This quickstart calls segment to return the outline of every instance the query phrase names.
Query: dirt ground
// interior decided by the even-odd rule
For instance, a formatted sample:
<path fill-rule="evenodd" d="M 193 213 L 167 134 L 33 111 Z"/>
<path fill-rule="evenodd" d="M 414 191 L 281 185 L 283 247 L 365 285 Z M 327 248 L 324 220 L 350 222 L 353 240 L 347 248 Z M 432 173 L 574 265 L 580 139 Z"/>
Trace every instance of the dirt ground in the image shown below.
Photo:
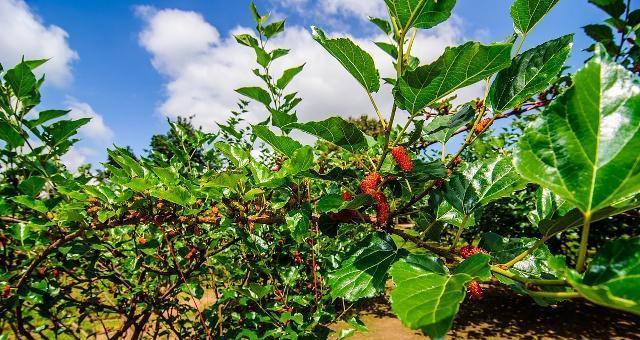
<path fill-rule="evenodd" d="M 469 300 L 464 302 L 449 334 L 450 338 L 474 339 L 640 339 L 640 317 L 600 307 L 585 301 L 565 302 L 556 306 L 542 307 L 535 304 L 530 298 L 517 295 L 505 288 L 492 287 L 485 290 L 485 298 L 479 301 Z M 367 333 L 359 333 L 348 339 L 395 340 L 409 340 L 426 338 L 419 332 L 415 332 L 403 326 L 399 320 L 395 318 L 384 301 L 378 301 L 362 308 L 358 314 L 369 329 Z M 349 327 L 346 323 L 342 322 L 331 328 L 336 331 Z"/>

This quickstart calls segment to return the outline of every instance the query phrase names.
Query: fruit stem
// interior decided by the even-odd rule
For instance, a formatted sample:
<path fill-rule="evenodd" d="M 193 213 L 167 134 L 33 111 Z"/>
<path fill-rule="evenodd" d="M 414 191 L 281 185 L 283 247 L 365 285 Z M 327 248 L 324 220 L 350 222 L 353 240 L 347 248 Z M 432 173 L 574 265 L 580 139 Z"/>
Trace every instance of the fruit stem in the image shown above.
<path fill-rule="evenodd" d="M 451 246 L 450 251 L 454 251 L 466 226 L 469 216 L 468 214 L 465 214 L 463 218 L 462 222 L 457 232 L 454 240 L 452 245 Z"/>
<path fill-rule="evenodd" d="M 497 265 L 491 266 L 491 271 L 495 273 L 526 285 L 545 286 L 566 286 L 567 284 L 566 280 L 559 279 L 555 280 L 547 279 L 529 279 L 518 275 L 514 273 L 504 269 Z"/>
<path fill-rule="evenodd" d="M 527 294 L 533 297 L 546 298 L 566 299 L 581 298 L 581 295 L 577 292 L 556 292 L 534 291 L 527 291 Z"/>
<path fill-rule="evenodd" d="M 502 265 L 501 267 L 507 269 L 513 266 L 531 254 L 537 249 L 545 243 L 549 238 L 548 236 L 539 240 L 531 247 L 514 258 L 510 261 Z"/>
<path fill-rule="evenodd" d="M 587 259 L 588 241 L 590 231 L 591 213 L 592 212 L 588 212 L 584 214 L 584 223 L 582 231 L 581 240 L 578 259 L 576 269 L 579 272 L 583 272 L 585 269 L 585 264 Z"/>

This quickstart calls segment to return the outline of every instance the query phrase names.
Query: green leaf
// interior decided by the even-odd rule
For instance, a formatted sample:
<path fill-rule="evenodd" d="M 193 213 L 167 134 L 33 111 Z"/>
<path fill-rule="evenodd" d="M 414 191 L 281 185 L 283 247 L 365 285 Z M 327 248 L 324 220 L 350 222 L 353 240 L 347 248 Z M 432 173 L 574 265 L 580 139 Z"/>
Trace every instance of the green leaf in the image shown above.
<path fill-rule="evenodd" d="M 584 30 L 587 35 L 597 42 L 605 43 L 614 39 L 614 36 L 611 27 L 601 24 L 594 24 L 592 25 L 587 25 L 583 27 Z"/>
<path fill-rule="evenodd" d="M 251 159 L 251 156 L 249 152 L 238 147 L 232 146 L 226 143 L 218 142 L 214 144 L 216 150 L 220 152 L 230 160 L 236 167 L 240 168 L 248 165 Z"/>
<path fill-rule="evenodd" d="M 287 125 L 287 127 L 294 128 L 301 130 L 345 149 L 351 152 L 356 152 L 367 149 L 368 145 L 364 135 L 354 124 L 346 121 L 339 117 L 331 117 L 323 121 L 302 123 L 294 123 Z"/>
<path fill-rule="evenodd" d="M 276 82 L 276 86 L 280 89 L 285 89 L 289 83 L 293 80 L 294 77 L 300 73 L 303 69 L 305 65 L 304 63 L 303 65 L 285 70 L 282 75 Z"/>
<path fill-rule="evenodd" d="M 16 96 L 21 99 L 25 97 L 30 96 L 36 89 L 36 78 L 31 69 L 27 63 L 23 61 L 12 69 L 9 70 L 5 73 L 4 78 L 8 85 Z"/>
<path fill-rule="evenodd" d="M 516 191 L 524 188 L 526 184 L 520 177 L 514 168 L 511 157 L 497 157 L 480 163 L 476 163 L 470 166 L 465 166 L 462 171 L 455 174 L 445 185 L 445 198 L 452 206 L 467 215 L 473 213 L 477 208 L 497 199 L 507 196 Z"/>
<path fill-rule="evenodd" d="M 583 276 L 572 270 L 567 270 L 567 280 L 582 296 L 594 303 L 608 307 L 625 311 L 640 315 L 640 266 L 640 237 L 626 239 L 620 239 L 610 242 L 603 246 L 594 258 Z"/>
<path fill-rule="evenodd" d="M 369 17 L 369 21 L 374 24 L 384 32 L 385 34 L 390 35 L 392 32 L 392 28 L 390 23 L 386 20 L 381 18 Z"/>
<path fill-rule="evenodd" d="M 412 71 L 407 72 L 398 82 L 394 92 L 396 102 L 399 107 L 415 114 L 427 106 L 459 89 L 477 82 L 488 77 L 510 65 L 512 44 L 506 43 L 483 45 L 477 42 L 469 42 L 460 46 L 447 48 L 442 56 L 432 64 L 421 66 Z"/>
<path fill-rule="evenodd" d="M 412 27 L 426 29 L 432 28 L 448 19 L 456 3 L 456 0 L 384 0 L 387 6 L 391 15 L 396 19 L 400 28 L 406 33 Z"/>
<path fill-rule="evenodd" d="M 254 125 L 252 128 L 253 134 L 267 143 L 277 151 L 289 157 L 293 156 L 294 152 L 302 147 L 300 143 L 287 136 L 278 136 L 273 132 L 265 125 Z"/>
<path fill-rule="evenodd" d="M 255 100 L 263 104 L 268 107 L 271 103 L 271 98 L 269 93 L 265 90 L 259 87 L 245 87 L 234 90 L 238 93 L 247 97 Z"/>
<path fill-rule="evenodd" d="M 165 190 L 161 189 L 151 191 L 150 194 L 155 197 L 174 203 L 181 206 L 187 206 L 195 203 L 195 199 L 187 189 L 183 187 L 178 186 L 174 187 L 171 187 Z"/>
<path fill-rule="evenodd" d="M 347 38 L 328 39 L 322 30 L 316 27 L 312 27 L 313 33 L 313 38 L 319 43 L 332 55 L 340 62 L 343 66 L 362 86 L 369 93 L 377 92 L 380 87 L 380 78 L 373 59 L 369 54 Z"/>
<path fill-rule="evenodd" d="M 513 18 L 515 30 L 521 35 L 526 36 L 559 1 L 560 0 L 515 0 L 510 10 L 511 17 Z"/>
<path fill-rule="evenodd" d="M 31 196 L 35 196 L 39 194 L 42 190 L 46 182 L 46 181 L 43 177 L 35 176 L 30 176 L 19 184 L 18 188 L 26 195 Z"/>
<path fill-rule="evenodd" d="M 623 0 L 589 0 L 589 2 L 595 5 L 610 15 L 615 18 L 619 18 L 625 12 L 626 6 Z"/>
<path fill-rule="evenodd" d="M 303 146 L 295 151 L 291 157 L 291 158 L 284 162 L 282 168 L 283 172 L 287 175 L 295 175 L 308 170 L 313 167 L 314 161 L 313 149 L 309 146 Z"/>
<path fill-rule="evenodd" d="M 419 329 L 432 338 L 440 338 L 445 336 L 450 328 L 459 309 L 460 303 L 464 300 L 466 292 L 466 284 L 472 280 L 472 276 L 461 273 L 450 275 L 434 272 L 407 259 L 395 262 L 390 271 L 395 287 L 391 293 L 391 306 L 393 311 L 405 325 L 413 329 Z"/>
<path fill-rule="evenodd" d="M 49 135 L 51 142 L 51 146 L 55 147 L 60 144 L 67 141 L 70 137 L 76 134 L 78 129 L 84 125 L 90 122 L 91 118 L 83 118 L 75 120 L 64 120 L 56 122 L 50 125 L 45 127 L 44 130 Z"/>
<path fill-rule="evenodd" d="M 532 225 L 537 227 L 544 226 L 549 221 L 551 221 L 557 217 L 566 215 L 573 207 L 567 202 L 551 192 L 549 189 L 539 188 L 536 192 L 536 205 L 535 210 L 531 211 L 527 216 Z"/>
<path fill-rule="evenodd" d="M 543 236 L 550 236 L 555 234 L 584 224 L 584 215 L 580 210 L 576 208 L 565 213 L 564 211 L 557 211 L 555 214 L 548 218 L 538 222 L 538 228 Z M 636 197 L 627 198 L 613 204 L 611 206 L 600 209 L 591 215 L 591 222 L 596 222 L 608 218 L 608 217 L 618 215 L 630 210 L 640 208 L 640 197 L 636 196 Z M 563 201 L 559 197 L 558 201 Z M 565 205 L 569 205 L 567 202 Z M 563 208 L 562 210 L 567 210 Z"/>
<path fill-rule="evenodd" d="M 0 139 L 6 142 L 11 148 L 16 148 L 20 147 L 24 145 L 25 141 L 22 137 L 13 127 L 3 120 L 0 120 Z"/>
<path fill-rule="evenodd" d="M 578 208 L 585 213 L 592 213 L 640 191 L 640 96 L 640 79 L 611 60 L 600 52 L 598 57 L 593 58 L 585 67 L 577 72 L 573 80 L 573 86 L 555 100 L 526 131 L 520 142 L 515 161 L 517 169 L 523 177 L 552 191 Z"/>
<path fill-rule="evenodd" d="M 539 240 L 535 238 L 506 238 L 494 233 L 485 233 L 483 236 L 479 246 L 490 253 L 495 262 L 500 263 L 506 263 L 530 248 Z M 555 271 L 551 268 L 550 263 L 554 258 L 550 251 L 546 245 L 541 245 L 529 255 L 510 268 L 509 271 L 526 278 L 547 279 L 553 279 L 557 278 Z"/>
<path fill-rule="evenodd" d="M 287 228 L 291 233 L 293 239 L 299 244 L 304 243 L 305 239 L 309 236 L 309 232 L 311 223 L 308 214 L 301 210 L 297 210 L 289 213 L 286 217 L 286 224 Z"/>
<path fill-rule="evenodd" d="M 404 250 L 398 249 L 392 239 L 386 234 L 380 233 L 376 233 L 369 236 L 354 247 L 355 251 L 350 254 L 348 258 L 341 263 L 340 268 L 329 274 L 328 283 L 331 289 L 330 293 L 333 299 L 340 297 L 350 301 L 355 301 L 367 297 L 372 297 L 382 292 L 384 289 L 388 269 L 396 260 L 400 256 L 404 256 Z"/>
<path fill-rule="evenodd" d="M 160 180 L 164 185 L 168 186 L 175 185 L 179 181 L 179 177 L 177 173 L 170 167 L 153 167 L 152 169 L 154 173 Z"/>
<path fill-rule="evenodd" d="M 427 206 L 423 211 L 428 217 L 428 223 L 433 224 L 440 222 L 447 223 L 459 227 L 461 227 L 465 218 L 463 213 L 453 207 L 450 203 L 445 200 L 442 192 L 436 191 L 430 195 Z M 475 216 L 471 215 L 466 222 L 465 227 L 467 227 L 475 225 Z"/>
<path fill-rule="evenodd" d="M 278 21 L 271 23 L 264 27 L 263 31 L 265 36 L 268 38 L 271 38 L 276 35 L 284 31 L 285 27 L 285 22 L 283 19 L 282 21 Z"/>
<path fill-rule="evenodd" d="M 491 255 L 479 253 L 472 256 L 465 260 L 457 266 L 453 272 L 453 274 L 466 274 L 470 276 L 475 279 L 483 281 L 488 281 L 492 276 L 491 269 L 489 264 L 491 260 Z"/>
<path fill-rule="evenodd" d="M 42 200 L 32 198 L 32 197 L 24 195 L 25 196 L 19 196 L 11 197 L 11 201 L 12 200 L 17 203 L 30 209 L 37 211 L 41 213 L 46 213 L 50 210 L 49 209 Z"/>
<path fill-rule="evenodd" d="M 561 70 L 570 53 L 573 39 L 573 35 L 567 35 L 560 38 L 549 41 L 517 56 L 513 61 L 510 67 L 499 72 L 491 87 L 487 102 L 495 112 L 501 112 L 519 105 L 547 88 Z"/>
<path fill-rule="evenodd" d="M 427 124 L 425 125 L 423 130 L 426 135 L 425 138 L 428 142 L 436 141 L 442 143 L 446 143 L 461 127 L 465 126 L 475 118 L 476 113 L 474 108 L 470 105 L 463 105 L 455 114 L 436 116 L 429 120 Z"/>
<path fill-rule="evenodd" d="M 254 48 L 258 46 L 258 42 L 256 38 L 248 34 L 242 34 L 238 35 L 235 35 L 234 37 L 238 43 L 246 46 Z"/>
<path fill-rule="evenodd" d="M 335 194 L 327 194 L 322 197 L 317 201 L 316 205 L 316 209 L 320 212 L 326 213 L 327 212 L 335 212 L 339 211 L 345 202 L 341 195 Z"/>
<path fill-rule="evenodd" d="M 63 116 L 70 112 L 70 110 L 46 110 L 39 112 L 38 118 L 33 120 L 27 121 L 26 123 L 30 128 L 34 128 L 46 122 Z"/>

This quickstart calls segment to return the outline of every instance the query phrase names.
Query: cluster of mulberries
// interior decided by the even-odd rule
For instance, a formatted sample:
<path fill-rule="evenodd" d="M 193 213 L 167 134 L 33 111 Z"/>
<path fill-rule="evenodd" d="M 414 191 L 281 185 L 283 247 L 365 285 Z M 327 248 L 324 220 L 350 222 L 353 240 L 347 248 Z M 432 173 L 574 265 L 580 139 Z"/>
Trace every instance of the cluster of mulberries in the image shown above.
<path fill-rule="evenodd" d="M 484 249 L 477 247 L 469 245 L 470 246 L 465 246 L 460 249 L 460 256 L 466 259 L 476 254 L 481 253 L 487 253 Z"/>
<path fill-rule="evenodd" d="M 472 299 L 478 300 L 483 298 L 484 295 L 482 287 L 480 286 L 479 282 L 474 280 L 469 283 L 467 289 L 468 293 Z"/>
<path fill-rule="evenodd" d="M 411 172 L 413 169 L 413 162 L 406 150 L 403 146 L 397 146 L 391 149 L 391 153 L 395 161 L 401 169 L 405 172 Z"/>

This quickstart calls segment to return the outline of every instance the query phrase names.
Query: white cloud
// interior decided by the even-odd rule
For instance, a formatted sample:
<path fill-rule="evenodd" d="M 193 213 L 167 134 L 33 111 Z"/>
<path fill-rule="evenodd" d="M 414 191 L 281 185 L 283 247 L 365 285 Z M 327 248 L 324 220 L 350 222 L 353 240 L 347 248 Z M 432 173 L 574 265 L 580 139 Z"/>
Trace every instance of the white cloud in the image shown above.
<path fill-rule="evenodd" d="M 46 64 L 39 68 L 38 72 L 45 73 L 47 77 L 47 82 L 57 86 L 63 86 L 72 80 L 71 63 L 78 58 L 77 53 L 69 47 L 67 39 L 69 35 L 61 28 L 54 25 L 46 26 L 40 18 L 35 15 L 23 0 L 0 0 L 0 32 L 0 60 L 6 68 L 18 63 L 23 56 L 27 59 L 36 59 L 51 58 Z"/>
<path fill-rule="evenodd" d="M 259 84 L 260 80 L 252 74 L 251 69 L 255 67 L 255 57 L 253 51 L 236 43 L 233 34 L 251 31 L 247 28 L 238 27 L 222 38 L 216 28 L 197 13 L 172 9 L 156 10 L 145 7 L 138 10 L 146 24 L 139 36 L 139 43 L 151 53 L 154 67 L 167 78 L 166 98 L 158 108 L 161 114 L 170 117 L 195 115 L 195 123 L 212 130 L 217 122 L 222 122 L 228 117 L 239 96 L 233 89 Z M 298 116 L 302 121 L 323 119 L 329 116 L 338 115 L 345 117 L 366 114 L 375 116 L 367 95 L 341 65 L 316 42 L 312 38 L 308 30 L 299 26 L 289 26 L 285 33 L 274 39 L 271 47 L 291 48 L 291 54 L 274 64 L 274 74 L 279 75 L 284 68 L 307 63 L 304 71 L 293 81 L 289 90 L 298 91 L 303 100 L 298 109 Z M 460 43 L 462 36 L 460 20 L 454 18 L 432 30 L 420 33 L 415 41 L 413 54 L 425 62 L 432 61 L 442 53 L 445 47 Z M 354 41 L 372 54 L 383 76 L 391 76 L 394 72 L 391 59 L 374 45 L 373 41 L 388 39 L 383 36 L 370 36 L 359 38 L 351 37 Z M 388 113 L 393 103 L 390 86 L 383 86 L 379 94 L 374 95 L 382 110 Z M 475 98 L 481 94 L 482 85 L 475 85 L 460 92 L 458 102 Z M 267 113 L 256 104 L 245 119 L 252 123 L 264 120 Z M 342 7 L 359 1 L 347 1 L 341 6 L 338 1 L 322 0 L 336 3 L 335 11 L 346 10 Z M 177 26 L 181 28 L 178 34 L 170 29 Z M 305 0 L 285 0 L 299 3 Z M 329 33 L 332 36 L 348 34 Z"/>
<path fill-rule="evenodd" d="M 105 144 L 111 143 L 113 140 L 113 131 L 106 125 L 102 116 L 94 111 L 94 109 L 87 103 L 81 102 L 74 98 L 68 97 L 65 103 L 71 111 L 69 114 L 69 118 L 73 119 L 86 118 L 91 118 L 90 122 L 80 128 L 79 133 L 81 136 L 92 141 L 99 142 Z"/>
<path fill-rule="evenodd" d="M 75 172 L 79 167 L 84 165 L 88 163 L 89 159 L 96 155 L 96 151 L 92 148 L 84 147 L 72 146 L 66 154 L 61 157 L 61 161 L 70 171 Z"/>

